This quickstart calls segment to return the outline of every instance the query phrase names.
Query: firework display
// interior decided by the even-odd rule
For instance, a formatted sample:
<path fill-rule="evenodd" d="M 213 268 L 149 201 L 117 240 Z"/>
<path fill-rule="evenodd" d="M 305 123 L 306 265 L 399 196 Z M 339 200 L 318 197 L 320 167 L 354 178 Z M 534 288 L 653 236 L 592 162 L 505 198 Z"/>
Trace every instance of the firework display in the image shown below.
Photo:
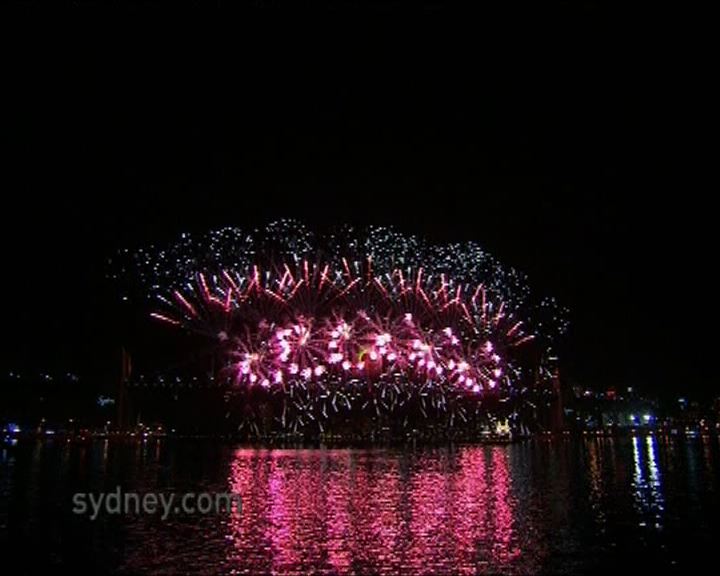
<path fill-rule="evenodd" d="M 198 239 L 186 234 L 171 246 L 123 252 L 114 264 L 117 276 L 130 277 L 155 299 L 151 318 L 174 328 L 192 331 L 215 342 L 223 360 L 222 377 L 227 383 L 229 400 L 241 405 L 241 425 L 257 426 L 256 406 L 271 398 L 279 399 L 270 417 L 295 432 L 312 425 L 322 432 L 335 415 L 365 411 L 380 420 L 401 416 L 404 427 L 418 418 L 439 421 L 448 427 L 491 402 L 503 402 L 521 396 L 526 387 L 528 363 L 533 370 L 549 355 L 555 338 L 567 328 L 563 312 L 551 298 L 534 302 L 524 275 L 504 267 L 475 244 L 433 245 L 386 228 L 374 227 L 358 232 L 348 226 L 318 237 L 294 221 L 282 220 L 252 233 L 233 228 L 214 231 Z"/>

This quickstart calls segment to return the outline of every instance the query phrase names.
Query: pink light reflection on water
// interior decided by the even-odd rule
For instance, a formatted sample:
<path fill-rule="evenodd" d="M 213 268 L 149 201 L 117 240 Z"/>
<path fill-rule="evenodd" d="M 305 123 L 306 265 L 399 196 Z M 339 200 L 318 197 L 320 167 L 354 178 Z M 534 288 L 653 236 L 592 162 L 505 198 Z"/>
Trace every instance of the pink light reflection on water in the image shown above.
<path fill-rule="evenodd" d="M 235 569 L 281 573 L 323 572 L 328 573 L 364 572 L 389 573 L 398 571 L 472 573 L 509 567 L 521 556 L 514 530 L 515 505 L 506 447 L 474 447 L 457 450 L 410 453 L 375 450 L 238 450 L 231 465 L 230 488 L 244 498 L 242 512 L 231 519 L 228 538 L 233 544 L 229 560 Z"/>

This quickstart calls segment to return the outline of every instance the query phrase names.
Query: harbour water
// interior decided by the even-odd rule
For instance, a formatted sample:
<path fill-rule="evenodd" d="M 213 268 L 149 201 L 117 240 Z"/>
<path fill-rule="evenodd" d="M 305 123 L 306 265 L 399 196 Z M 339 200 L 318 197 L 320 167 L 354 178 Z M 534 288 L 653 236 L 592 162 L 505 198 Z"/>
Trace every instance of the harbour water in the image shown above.
<path fill-rule="evenodd" d="M 152 574 L 301 574 L 388 573 L 478 574 L 595 573 L 641 569 L 646 573 L 686 570 L 715 563 L 720 532 L 720 445 L 715 437 L 671 438 L 649 437 L 538 439 L 506 445 L 344 449 L 272 449 L 230 445 L 216 442 L 160 439 L 130 444 L 100 440 L 84 446 L 53 440 L 20 442 L 0 453 L 0 541 L 5 559 L 28 572 L 62 568 L 71 573 Z M 163 519 L 157 514 L 101 514 L 95 519 L 73 513 L 73 494 L 111 492 L 116 488 L 141 493 L 235 492 L 241 496 L 242 508 L 228 513 L 180 514 Z"/>

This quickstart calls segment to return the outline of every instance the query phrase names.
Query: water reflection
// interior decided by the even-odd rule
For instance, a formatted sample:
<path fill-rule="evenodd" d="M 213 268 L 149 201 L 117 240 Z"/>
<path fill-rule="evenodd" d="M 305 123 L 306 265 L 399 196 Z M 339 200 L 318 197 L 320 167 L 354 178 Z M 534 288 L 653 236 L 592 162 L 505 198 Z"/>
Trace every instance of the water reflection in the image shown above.
<path fill-rule="evenodd" d="M 586 443 L 587 448 L 589 492 L 589 502 L 593 513 L 593 517 L 601 532 L 604 531 L 606 519 L 605 510 L 603 499 L 605 494 L 605 484 L 603 474 L 603 453 L 595 438 Z M 603 438 L 600 442 L 604 442 Z"/>
<path fill-rule="evenodd" d="M 412 450 L 296 450 L 240 449 L 214 442 L 100 443 L 78 446 L 54 442 L 26 443 L 5 450 L 0 457 L 0 528 L 0 544 L 32 572 L 62 565 L 68 572 L 129 574 L 244 573 L 306 574 L 389 573 L 475 574 L 480 573 L 600 573 L 621 566 L 661 571 L 671 567 L 687 568 L 712 556 L 720 524 L 718 441 L 641 437 L 557 441 L 545 439 L 509 446 L 470 446 Z M 165 521 L 151 515 L 106 516 L 94 521 L 70 514 L 72 493 L 109 491 L 118 486 L 138 492 L 237 492 L 243 497 L 242 511 L 216 515 L 172 516 Z"/>
<path fill-rule="evenodd" d="M 292 451 L 238 450 L 232 462 L 230 484 L 233 490 L 243 495 L 243 512 L 235 515 L 228 527 L 235 548 L 231 556 L 241 565 L 254 564 L 276 573 L 302 573 L 308 571 L 394 573 L 398 571 L 474 573 L 482 566 L 491 565 L 496 569 L 511 566 L 521 553 L 514 531 L 515 503 L 506 447 L 464 449 L 459 452 L 431 452 L 418 455 L 373 451 Z"/>
<path fill-rule="evenodd" d="M 649 523 L 658 529 L 662 528 L 662 524 L 664 508 L 664 500 L 662 490 L 661 477 L 657 462 L 657 442 L 655 436 L 648 436 L 643 439 L 635 435 L 633 439 L 633 459 L 634 463 L 633 490 L 634 499 L 636 507 L 641 516 L 639 526 L 645 526 Z"/>

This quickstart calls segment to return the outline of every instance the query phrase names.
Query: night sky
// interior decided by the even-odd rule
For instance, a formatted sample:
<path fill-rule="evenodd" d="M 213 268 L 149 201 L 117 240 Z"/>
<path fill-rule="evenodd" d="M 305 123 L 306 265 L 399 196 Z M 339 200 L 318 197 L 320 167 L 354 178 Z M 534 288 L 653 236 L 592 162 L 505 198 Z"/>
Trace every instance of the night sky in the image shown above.
<path fill-rule="evenodd" d="M 339 3 L 332 9 L 290 7 L 278 2 L 253 2 L 240 9 L 175 7 L 159 2 L 122 8 L 80 1 L 52 10 L 17 1 L 2 8 L 2 161 L 3 369 L 73 370 L 93 378 L 106 374 L 119 338 L 114 325 L 116 303 L 103 280 L 105 261 L 117 248 L 173 239 L 178 233 L 228 225 L 261 225 L 276 217 L 297 217 L 315 226 L 346 222 L 387 224 L 440 241 L 477 240 L 503 262 L 527 272 L 536 291 L 555 295 L 572 310 L 572 330 L 563 348 L 562 371 L 571 381 L 601 387 L 634 385 L 662 394 L 717 395 L 715 210 L 709 197 L 717 189 L 706 179 L 717 127 L 708 35 L 688 27 L 686 15 L 609 9 L 593 3 L 553 3 L 538 9 L 515 7 L 503 12 L 463 12 L 440 3 Z"/>

